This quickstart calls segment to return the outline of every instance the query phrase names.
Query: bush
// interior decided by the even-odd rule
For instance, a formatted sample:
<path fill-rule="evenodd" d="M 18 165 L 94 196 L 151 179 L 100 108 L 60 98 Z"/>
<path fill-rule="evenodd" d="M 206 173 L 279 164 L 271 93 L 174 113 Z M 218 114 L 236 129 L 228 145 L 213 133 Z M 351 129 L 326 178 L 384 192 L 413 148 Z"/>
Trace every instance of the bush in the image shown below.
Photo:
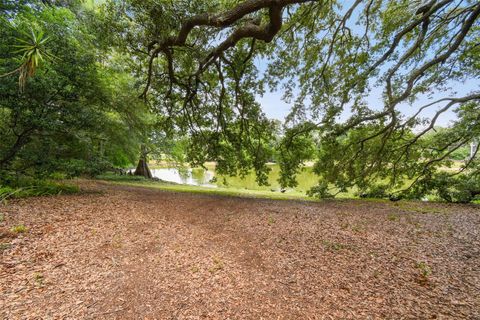
<path fill-rule="evenodd" d="M 7 186 L 0 186 L 0 202 L 5 199 L 12 197 L 18 190 Z"/>
<path fill-rule="evenodd" d="M 60 172 L 54 172 L 50 174 L 49 178 L 53 180 L 63 180 L 67 179 L 67 174 Z"/>
<path fill-rule="evenodd" d="M 388 198 L 391 196 L 390 195 L 387 190 L 388 190 L 388 186 L 379 184 L 377 185 L 373 185 L 369 187 L 366 191 L 362 192 L 359 193 L 359 197 L 364 198 Z"/>
<path fill-rule="evenodd" d="M 83 175 L 87 175 L 91 177 L 101 174 L 105 172 L 111 168 L 111 163 L 104 159 L 98 158 L 92 159 L 94 160 L 89 161 L 74 159 L 65 162 L 62 166 L 61 171 L 65 173 L 69 178 L 76 177 Z"/>
<path fill-rule="evenodd" d="M 446 172 L 443 172 L 427 177 L 422 180 L 408 193 L 411 198 L 418 198 L 423 197 L 430 193 L 433 193 L 446 202 L 461 203 L 468 203 L 477 199 L 480 195 L 480 179 L 475 176 L 466 174 L 454 175 Z"/>
<path fill-rule="evenodd" d="M 36 181 L 28 185 L 19 186 L 19 185 L 13 187 L 11 186 L 0 186 L 0 202 L 12 198 L 21 198 L 35 196 L 57 195 L 64 194 L 72 194 L 80 192 L 78 186 L 49 181 L 39 180 L 34 180 Z"/>
<path fill-rule="evenodd" d="M 317 197 L 321 199 L 335 198 L 334 197 L 334 195 L 330 193 L 328 184 L 324 181 L 320 181 L 319 184 L 313 187 L 308 191 L 307 190 L 307 195 L 311 197 Z"/>

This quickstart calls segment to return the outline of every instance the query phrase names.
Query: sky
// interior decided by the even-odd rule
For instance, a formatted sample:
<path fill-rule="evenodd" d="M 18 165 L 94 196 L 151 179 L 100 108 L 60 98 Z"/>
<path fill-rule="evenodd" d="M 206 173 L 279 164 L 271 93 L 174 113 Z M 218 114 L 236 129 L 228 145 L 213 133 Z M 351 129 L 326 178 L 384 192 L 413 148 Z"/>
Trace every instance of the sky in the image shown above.
<path fill-rule="evenodd" d="M 271 92 L 267 90 L 263 96 L 257 96 L 256 99 L 261 105 L 263 110 L 269 119 L 277 119 L 283 121 L 290 111 L 291 105 L 283 101 L 282 98 L 283 93 L 278 91 Z M 418 107 L 432 101 L 447 97 L 451 97 L 452 95 L 442 92 L 438 92 L 429 98 L 424 96 L 419 98 L 413 105 L 403 104 L 400 106 L 400 110 L 406 115 L 411 115 L 416 112 Z M 480 90 L 480 79 L 473 79 L 464 83 L 457 83 L 452 85 L 457 93 L 456 96 L 464 96 L 474 91 Z M 368 104 L 372 106 L 377 105 L 382 105 L 381 100 L 381 88 L 375 88 L 367 99 Z M 455 113 L 451 110 L 445 113 L 437 120 L 437 125 L 447 127 L 451 121 L 456 119 Z M 439 107 L 429 109 L 425 112 L 421 114 L 430 119 L 442 105 L 437 106 Z"/>

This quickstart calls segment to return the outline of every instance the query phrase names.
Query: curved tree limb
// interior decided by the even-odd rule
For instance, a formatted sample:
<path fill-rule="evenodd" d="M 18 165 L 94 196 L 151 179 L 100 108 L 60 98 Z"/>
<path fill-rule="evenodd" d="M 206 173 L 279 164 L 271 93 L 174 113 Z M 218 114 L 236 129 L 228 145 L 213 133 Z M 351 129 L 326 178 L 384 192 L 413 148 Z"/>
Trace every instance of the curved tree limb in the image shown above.
<path fill-rule="evenodd" d="M 147 77 L 147 82 L 144 90 L 140 96 L 145 98 L 151 84 L 151 80 L 153 73 L 153 61 L 158 57 L 159 53 L 164 53 L 173 47 L 186 46 L 187 39 L 192 30 L 196 27 L 212 27 L 223 29 L 229 27 L 238 22 L 246 16 L 264 9 L 268 8 L 269 12 L 269 23 L 263 26 L 248 21 L 233 31 L 230 36 L 213 49 L 201 63 L 196 75 L 202 73 L 212 62 L 220 57 L 221 53 L 236 45 L 242 38 L 252 38 L 269 43 L 282 27 L 282 11 L 285 6 L 295 4 L 318 1 L 320 0 L 248 0 L 241 3 L 229 10 L 218 14 L 213 14 L 205 13 L 194 16 L 186 20 L 182 25 L 177 35 L 161 40 L 154 40 L 148 44 L 149 57 Z"/>

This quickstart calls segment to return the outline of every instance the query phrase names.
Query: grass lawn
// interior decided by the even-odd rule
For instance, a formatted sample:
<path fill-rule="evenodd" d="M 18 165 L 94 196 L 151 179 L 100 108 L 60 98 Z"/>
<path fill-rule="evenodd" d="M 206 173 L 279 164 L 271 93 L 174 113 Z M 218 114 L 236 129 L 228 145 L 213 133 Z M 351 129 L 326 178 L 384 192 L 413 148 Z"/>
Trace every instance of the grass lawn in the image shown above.
<path fill-rule="evenodd" d="M 314 201 L 319 201 L 316 199 L 308 196 L 303 192 L 290 190 L 285 193 L 282 193 L 277 191 L 248 189 L 246 188 L 224 187 L 218 187 L 214 188 L 210 187 L 195 186 L 171 183 L 159 181 L 150 181 L 141 177 L 112 175 L 102 175 L 97 177 L 98 179 L 107 181 L 114 184 L 136 186 L 178 192 L 185 192 L 203 194 L 250 197 L 284 200 L 293 200 L 291 199 Z"/>

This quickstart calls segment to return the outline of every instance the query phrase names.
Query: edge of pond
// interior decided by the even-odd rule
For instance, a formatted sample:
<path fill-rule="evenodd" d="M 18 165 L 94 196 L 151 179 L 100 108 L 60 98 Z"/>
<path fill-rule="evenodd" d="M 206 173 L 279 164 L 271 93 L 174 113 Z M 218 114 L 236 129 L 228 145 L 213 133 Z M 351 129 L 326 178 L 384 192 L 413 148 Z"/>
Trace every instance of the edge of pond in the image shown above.
<path fill-rule="evenodd" d="M 341 202 L 350 201 L 362 203 L 381 203 L 400 207 L 403 205 L 394 205 L 397 203 L 405 205 L 448 206 L 467 206 L 476 208 L 480 207 L 480 203 L 459 204 L 457 203 L 431 202 L 426 202 L 418 200 L 402 200 L 398 202 L 393 202 L 387 199 L 343 197 L 324 199 L 313 198 L 308 196 L 283 194 L 273 193 L 271 194 L 265 191 L 239 190 L 234 190 L 222 188 L 213 188 L 185 185 L 158 181 L 154 182 L 148 181 L 112 181 L 101 179 L 94 179 L 97 181 L 112 185 L 127 186 L 142 188 L 164 192 L 172 192 L 185 193 L 195 195 L 200 195 L 224 197 L 232 197 L 245 199 L 266 200 L 274 200 L 315 203 L 336 202 Z"/>

